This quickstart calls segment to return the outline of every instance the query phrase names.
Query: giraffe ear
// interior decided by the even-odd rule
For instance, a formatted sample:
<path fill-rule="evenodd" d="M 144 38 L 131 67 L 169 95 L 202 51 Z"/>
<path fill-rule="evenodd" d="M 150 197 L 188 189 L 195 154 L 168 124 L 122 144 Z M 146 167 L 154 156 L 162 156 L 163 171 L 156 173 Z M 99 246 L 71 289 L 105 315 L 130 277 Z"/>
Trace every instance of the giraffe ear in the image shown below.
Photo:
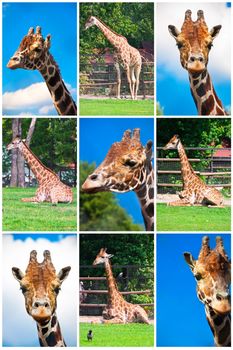
<path fill-rule="evenodd" d="M 24 275 L 23 273 L 19 268 L 13 267 L 12 270 L 13 275 L 18 282 L 19 282 L 23 279 Z"/>
<path fill-rule="evenodd" d="M 213 40 L 214 39 L 215 39 L 219 33 L 221 29 L 222 26 L 221 25 L 217 25 L 215 26 L 211 29 L 210 34 Z"/>
<path fill-rule="evenodd" d="M 109 259 L 113 257 L 115 255 L 111 254 L 107 254 L 109 255 L 107 256 Z"/>
<path fill-rule="evenodd" d="M 71 268 L 69 265 L 68 267 L 62 268 L 59 272 L 57 276 L 61 283 L 67 278 L 71 269 Z"/>
<path fill-rule="evenodd" d="M 188 265 L 190 266 L 191 270 L 193 270 L 195 266 L 195 261 L 191 253 L 185 252 L 184 255 L 185 260 Z"/>
<path fill-rule="evenodd" d="M 180 33 L 178 29 L 174 26 L 173 25 L 169 25 L 168 28 L 169 32 L 171 35 L 172 36 L 176 39 Z"/>

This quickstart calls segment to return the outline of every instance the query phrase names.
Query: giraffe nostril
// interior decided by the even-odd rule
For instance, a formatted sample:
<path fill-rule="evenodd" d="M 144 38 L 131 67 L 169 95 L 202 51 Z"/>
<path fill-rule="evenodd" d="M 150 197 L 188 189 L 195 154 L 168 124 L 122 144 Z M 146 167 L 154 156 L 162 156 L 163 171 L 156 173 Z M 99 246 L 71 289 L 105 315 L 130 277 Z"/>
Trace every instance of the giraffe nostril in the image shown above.
<path fill-rule="evenodd" d="M 201 62 L 205 61 L 204 60 L 203 57 L 200 57 L 199 60 Z"/>
<path fill-rule="evenodd" d="M 90 175 L 90 177 L 91 180 L 95 180 L 99 177 L 98 176 L 97 174 L 94 174 Z"/>
<path fill-rule="evenodd" d="M 35 302 L 34 305 L 37 309 L 40 305 L 38 302 Z"/>
<path fill-rule="evenodd" d="M 44 305 L 46 308 L 50 306 L 48 305 L 50 304 L 46 303 Z"/>
<path fill-rule="evenodd" d="M 191 56 L 193 57 L 190 57 L 190 61 L 193 62 L 195 61 L 195 57 Z"/>

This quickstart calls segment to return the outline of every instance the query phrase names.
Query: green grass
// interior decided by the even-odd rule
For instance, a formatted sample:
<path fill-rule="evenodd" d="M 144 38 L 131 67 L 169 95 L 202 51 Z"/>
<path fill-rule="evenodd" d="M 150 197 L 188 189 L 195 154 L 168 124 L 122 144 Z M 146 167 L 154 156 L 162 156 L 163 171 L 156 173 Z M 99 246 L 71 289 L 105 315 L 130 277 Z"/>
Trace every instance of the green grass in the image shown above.
<path fill-rule="evenodd" d="M 100 324 L 80 323 L 80 346 L 91 347 L 115 347 L 113 346 L 122 347 L 153 347 L 154 343 L 154 326 L 145 324 L 113 324 Z M 88 342 L 87 338 L 87 334 L 90 329 L 93 331 L 93 340 Z"/>
<path fill-rule="evenodd" d="M 231 207 L 219 208 L 197 207 L 176 207 L 168 206 L 165 204 L 157 204 L 157 231 L 167 231 L 171 232 L 176 231 L 193 231 L 191 232 L 200 231 L 230 231 L 231 227 Z"/>
<path fill-rule="evenodd" d="M 74 202 L 71 204 L 60 203 L 56 206 L 52 206 L 51 203 L 26 203 L 21 201 L 21 198 L 34 197 L 37 188 L 3 188 L 3 230 L 6 231 L 75 231 L 77 230 L 76 190 L 77 189 L 73 189 L 74 198 Z"/>
<path fill-rule="evenodd" d="M 90 116 L 94 115 L 99 116 L 133 116 L 137 115 L 146 116 L 154 116 L 154 100 L 138 100 L 134 101 L 130 100 L 103 99 L 80 99 L 80 116 Z"/>

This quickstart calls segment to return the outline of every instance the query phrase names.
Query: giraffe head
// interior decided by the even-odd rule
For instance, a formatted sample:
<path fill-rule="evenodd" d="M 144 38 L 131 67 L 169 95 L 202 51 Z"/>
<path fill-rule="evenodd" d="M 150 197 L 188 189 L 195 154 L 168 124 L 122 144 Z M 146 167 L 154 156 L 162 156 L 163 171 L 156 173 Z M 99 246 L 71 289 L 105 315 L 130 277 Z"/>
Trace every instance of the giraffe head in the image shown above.
<path fill-rule="evenodd" d="M 163 150 L 176 149 L 177 149 L 178 145 L 180 141 L 180 139 L 179 135 L 174 135 L 164 147 Z"/>
<path fill-rule="evenodd" d="M 93 16 L 90 16 L 86 22 L 85 25 L 85 30 L 86 30 L 91 27 L 95 25 L 96 25 L 97 21 L 97 18 Z"/>
<path fill-rule="evenodd" d="M 93 263 L 94 266 L 99 264 L 103 264 L 107 261 L 112 257 L 115 255 L 109 254 L 107 252 L 107 248 L 101 248 L 95 259 Z"/>
<path fill-rule="evenodd" d="M 8 68 L 13 69 L 21 68 L 30 70 L 41 69 L 44 64 L 46 56 L 51 44 L 51 35 L 47 35 L 46 39 L 43 38 L 41 32 L 41 28 L 38 26 L 35 33 L 33 28 L 30 28 L 27 35 L 23 38 L 18 49 L 10 59 L 7 65 Z"/>
<path fill-rule="evenodd" d="M 192 74 L 195 73 L 200 73 L 206 69 L 208 62 L 208 58 L 210 50 L 212 46 L 213 41 L 218 34 L 221 28 L 221 25 L 216 25 L 209 31 L 204 18 L 204 14 L 202 10 L 197 11 L 197 20 L 192 22 L 191 13 L 190 9 L 185 12 L 185 19 L 180 32 L 175 26 L 171 25 L 167 26 L 171 35 L 175 38 L 178 48 L 180 52 L 180 57 L 181 65 Z"/>
<path fill-rule="evenodd" d="M 193 274 L 197 282 L 197 294 L 200 300 L 209 307 L 212 308 L 215 313 L 220 314 L 225 314 L 231 311 L 229 287 L 230 287 L 231 275 L 231 264 L 225 251 L 223 245 L 222 237 L 216 237 L 216 247 L 212 250 L 209 246 L 209 238 L 205 236 L 202 241 L 202 246 L 199 255 L 198 260 L 194 260 L 193 256 L 189 253 L 183 253 L 186 261 L 190 267 Z"/>
<path fill-rule="evenodd" d="M 132 136 L 130 130 L 126 130 L 121 141 L 113 144 L 104 160 L 100 165 L 86 180 L 82 186 L 82 190 L 88 193 L 93 193 L 103 191 L 109 191 L 122 193 L 139 188 L 143 184 L 145 183 L 148 171 L 152 171 L 151 157 L 152 159 L 152 141 L 148 141 L 145 147 L 143 147 L 140 141 L 140 129 L 134 129 Z"/>
<path fill-rule="evenodd" d="M 35 320 L 40 323 L 42 323 L 50 319 L 56 309 L 56 300 L 62 283 L 68 275 L 71 267 L 62 268 L 57 275 L 51 260 L 50 252 L 46 250 L 44 253 L 44 259 L 42 263 L 38 263 L 37 258 L 37 253 L 34 249 L 30 254 L 30 259 L 25 274 L 18 268 L 14 267 L 11 269 L 14 276 L 20 284 L 20 289 L 21 289 L 25 299 L 25 306 L 28 313 Z"/>
<path fill-rule="evenodd" d="M 13 149 L 21 149 L 23 145 L 23 143 L 27 140 L 23 140 L 18 136 L 14 138 L 10 144 L 8 144 L 7 149 L 9 151 Z"/>

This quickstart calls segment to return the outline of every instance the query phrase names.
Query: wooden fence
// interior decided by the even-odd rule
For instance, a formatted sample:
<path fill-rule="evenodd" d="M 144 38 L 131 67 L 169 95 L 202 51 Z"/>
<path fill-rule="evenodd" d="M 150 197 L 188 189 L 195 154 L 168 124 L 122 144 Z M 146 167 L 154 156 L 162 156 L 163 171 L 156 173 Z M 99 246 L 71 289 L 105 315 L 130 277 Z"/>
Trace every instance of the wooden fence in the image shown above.
<path fill-rule="evenodd" d="M 82 296 L 80 299 L 80 315 L 101 315 L 104 307 L 107 305 L 106 303 L 108 291 L 106 288 L 106 277 L 96 277 L 84 276 L 79 278 L 81 283 L 82 283 L 82 287 L 79 292 Z M 136 265 L 113 265 L 112 268 L 115 269 L 125 269 L 124 283 L 122 284 L 119 278 L 117 276 L 116 278 L 119 290 L 120 293 L 126 298 L 131 295 L 153 295 L 153 290 L 148 289 L 144 290 L 125 290 L 128 286 L 129 278 L 132 278 L 132 274 L 128 271 L 131 269 L 136 269 L 139 267 Z M 151 309 L 152 314 L 153 312 L 154 303 L 138 303 L 138 305 Z M 80 272 L 84 268 L 93 268 L 93 266 L 86 266 L 80 266 Z M 121 291 L 122 288 L 124 284 L 124 290 Z"/>
<path fill-rule="evenodd" d="M 80 63 L 80 95 L 89 95 L 115 97 L 116 95 L 116 71 L 113 63 L 105 63 L 97 62 L 95 63 Z M 140 94 L 143 98 L 154 97 L 154 62 L 143 62 L 140 77 L 140 82 L 139 86 L 138 97 Z M 121 67 L 121 96 L 126 98 L 130 94 L 127 79 L 125 74 Z"/>
<path fill-rule="evenodd" d="M 208 185 L 220 188 L 224 188 L 230 191 L 231 185 L 231 157 L 216 156 L 217 152 L 226 150 L 230 155 L 230 149 L 216 148 L 191 148 L 186 148 L 186 153 L 190 155 L 189 161 L 197 175 L 201 176 Z M 183 186 L 181 177 L 180 162 L 180 158 L 165 158 L 165 155 L 167 155 L 168 151 L 164 151 L 162 147 L 157 147 L 157 194 L 170 193 L 174 193 Z M 194 158 L 196 154 L 198 158 Z"/>

